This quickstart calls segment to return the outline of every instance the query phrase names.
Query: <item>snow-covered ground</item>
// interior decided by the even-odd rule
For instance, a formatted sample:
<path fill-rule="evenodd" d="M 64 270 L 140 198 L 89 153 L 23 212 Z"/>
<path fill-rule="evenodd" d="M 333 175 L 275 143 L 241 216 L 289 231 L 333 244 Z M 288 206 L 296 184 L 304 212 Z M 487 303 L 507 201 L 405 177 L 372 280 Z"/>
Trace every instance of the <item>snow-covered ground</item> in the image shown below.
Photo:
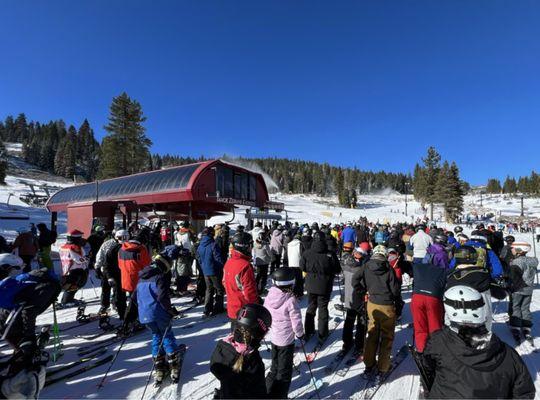
<path fill-rule="evenodd" d="M 65 382 L 46 387 L 42 393 L 42 398 L 141 398 L 146 381 L 152 366 L 150 351 L 150 332 L 145 332 L 135 337 L 127 339 L 102 389 L 97 387 L 108 366 L 102 366 Z M 289 220 L 302 222 L 343 222 L 365 216 L 370 220 L 383 222 L 410 221 L 424 215 L 419 204 L 408 197 L 408 214 L 405 218 L 405 196 L 387 193 L 360 196 L 358 209 L 346 209 L 335 206 L 335 199 L 321 199 L 314 196 L 276 194 L 272 199 L 285 202 Z M 188 348 L 181 375 L 182 389 L 181 397 L 188 399 L 210 399 L 217 382 L 209 372 L 209 359 L 216 341 L 228 334 L 229 324 L 224 314 L 206 322 L 201 321 L 202 305 L 185 313 L 184 317 L 175 321 L 172 328 L 179 343 L 185 343 Z M 341 347 L 342 321 L 332 333 L 326 345 L 312 365 L 313 373 L 325 383 L 320 393 L 321 397 L 348 398 L 357 392 L 361 384 L 360 374 L 363 369 L 363 364 L 354 365 L 343 378 L 335 374 L 325 375 L 324 370 Z M 7 176 L 8 187 L 0 187 L 0 213 L 20 213 L 28 216 L 28 220 L 10 220 L 0 219 L 0 234 L 11 240 L 15 237 L 17 227 L 33 222 L 49 222 L 49 215 L 44 209 L 30 207 L 17 200 L 17 196 L 28 189 L 14 176 Z M 90 339 L 84 337 L 98 332 L 97 323 L 92 323 L 62 332 L 65 328 L 75 325 L 75 309 L 58 310 L 58 315 L 64 355 L 58 360 L 58 366 L 78 359 L 77 348 L 103 340 L 112 335 L 104 333 L 100 338 Z M 374 398 L 410 399 L 418 397 L 419 379 L 410 356 L 400 366 L 380 389 Z M 520 199 L 503 199 L 501 195 L 483 199 L 483 212 L 500 211 L 507 215 L 519 215 Z M 307 397 L 315 394 L 310 384 L 307 366 L 303 364 L 294 372 L 290 397 Z M 406 304 L 401 324 L 396 330 L 394 353 L 405 343 L 412 341 L 412 329 L 406 327 L 412 321 L 408 304 Z M 495 315 L 494 330 L 505 342 L 513 343 L 504 320 L 507 301 L 494 302 Z M 537 368 L 540 364 L 540 355 L 523 346 L 518 349 L 540 389 L 540 381 Z M 100 293 L 99 280 L 93 277 L 78 296 L 88 300 L 98 297 Z M 540 290 L 535 290 L 532 306 L 535 328 L 540 322 Z M 535 199 L 526 199 L 525 206 L 530 216 L 540 216 L 540 202 Z M 344 317 L 333 307 L 339 300 L 339 289 L 336 285 L 329 309 L 331 317 Z M 467 196 L 466 201 L 467 212 L 479 209 L 479 196 Z M 38 325 L 53 324 L 52 308 L 38 318 Z M 262 345 L 261 354 L 268 368 L 270 361 L 270 354 Z M 174 398 L 174 391 L 164 390 L 159 398 Z M 182 309 L 187 306 L 186 299 L 176 299 L 175 304 Z M 97 312 L 98 303 L 87 306 L 87 312 Z M 212 219 L 209 223 L 231 219 L 228 215 Z M 531 240 L 531 235 L 517 234 L 518 240 Z M 411 292 L 404 289 L 404 300 L 409 304 Z M 119 344 L 109 346 L 108 352 L 112 354 L 119 348 Z M 65 220 L 61 220 L 60 233 L 65 232 Z M 154 389 L 150 388 L 145 397 L 150 398 Z M 10 193 L 14 194 L 10 199 L 10 205 L 5 205 Z M 305 298 L 301 303 L 305 313 L 306 302 Z M 243 217 L 234 222 L 244 223 Z M 113 315 L 112 322 L 118 322 Z"/>

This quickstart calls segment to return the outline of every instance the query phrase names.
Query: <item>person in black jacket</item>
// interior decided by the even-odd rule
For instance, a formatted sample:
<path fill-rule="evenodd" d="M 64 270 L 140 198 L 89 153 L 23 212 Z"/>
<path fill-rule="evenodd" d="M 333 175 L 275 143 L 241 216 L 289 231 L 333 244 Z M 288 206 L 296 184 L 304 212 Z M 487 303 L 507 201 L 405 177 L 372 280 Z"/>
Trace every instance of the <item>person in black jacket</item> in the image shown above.
<path fill-rule="evenodd" d="M 440 399 L 475 398 L 489 399 L 494 398 L 517 399 L 533 399 L 535 395 L 535 385 L 525 364 L 517 352 L 498 338 L 494 333 L 489 332 L 485 324 L 487 317 L 482 296 L 476 289 L 462 285 L 457 285 L 446 291 L 444 295 L 445 311 L 450 317 L 443 329 L 434 332 L 428 341 L 424 352 L 420 359 L 428 398 Z"/>
<path fill-rule="evenodd" d="M 127 230 L 119 230 L 114 233 L 114 238 L 108 240 L 103 243 L 96 255 L 95 267 L 96 275 L 101 281 L 101 306 L 98 314 L 106 314 L 110 306 L 111 289 L 113 292 L 113 303 L 117 310 L 120 319 L 123 320 L 127 309 L 126 302 L 126 292 L 121 289 L 121 272 L 118 263 L 118 253 L 121 247 L 122 242 L 129 240 L 129 234 Z"/>
<path fill-rule="evenodd" d="M 306 273 L 305 284 L 306 291 L 308 294 L 308 305 L 305 317 L 305 332 L 307 337 L 313 336 L 315 329 L 315 314 L 318 309 L 318 339 L 321 344 L 328 335 L 328 324 L 329 320 L 328 305 L 333 286 L 335 275 L 340 272 L 340 265 L 336 254 L 328 251 L 326 242 L 326 238 L 323 232 L 317 231 L 314 236 L 311 248 L 303 253 L 300 262 L 300 267 L 302 271 Z"/>
<path fill-rule="evenodd" d="M 272 325 L 272 318 L 270 313 L 264 306 L 257 304 L 246 304 L 238 311 L 234 332 L 225 338 L 219 341 L 211 357 L 210 364 L 210 371 L 220 382 L 220 388 L 216 390 L 214 399 L 262 399 L 267 398 L 267 391 L 265 377 L 265 368 L 258 350 L 262 340 Z"/>
<path fill-rule="evenodd" d="M 303 230 L 301 239 L 302 247 L 303 251 L 310 249 L 313 239 L 311 230 L 307 227 L 306 226 Z"/>
<path fill-rule="evenodd" d="M 390 236 L 387 243 L 387 247 L 390 249 L 391 248 L 395 249 L 399 254 L 401 256 L 405 255 L 406 248 L 405 244 L 401 238 L 401 236 L 398 230 L 395 229 L 390 232 Z"/>
<path fill-rule="evenodd" d="M 378 372 L 382 375 L 388 372 L 391 366 L 390 358 L 393 342 L 396 317 L 395 306 L 395 301 L 399 298 L 400 286 L 395 274 L 387 260 L 387 250 L 385 246 L 379 245 L 373 249 L 373 254 L 371 258 L 362 270 L 362 275 L 368 294 L 367 310 L 368 316 L 368 332 L 364 352 L 365 374 L 369 376 L 375 372 L 375 364 L 377 364 Z"/>

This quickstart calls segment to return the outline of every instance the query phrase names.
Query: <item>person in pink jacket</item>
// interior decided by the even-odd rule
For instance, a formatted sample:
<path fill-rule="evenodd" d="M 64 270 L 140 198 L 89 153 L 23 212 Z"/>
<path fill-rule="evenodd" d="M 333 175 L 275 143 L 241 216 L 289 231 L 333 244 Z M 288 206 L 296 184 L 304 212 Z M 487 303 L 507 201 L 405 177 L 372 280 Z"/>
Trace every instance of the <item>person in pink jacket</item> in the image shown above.
<path fill-rule="evenodd" d="M 293 290 L 296 276 L 293 268 L 283 267 L 277 269 L 272 276 L 274 284 L 267 294 L 264 305 L 270 312 L 272 316 L 272 326 L 269 331 L 272 344 L 272 362 L 270 371 L 266 378 L 266 385 L 268 393 L 268 398 L 277 399 L 286 399 L 288 394 L 292 378 L 295 336 L 301 339 L 304 335 L 301 313 L 297 298 L 293 295 Z"/>

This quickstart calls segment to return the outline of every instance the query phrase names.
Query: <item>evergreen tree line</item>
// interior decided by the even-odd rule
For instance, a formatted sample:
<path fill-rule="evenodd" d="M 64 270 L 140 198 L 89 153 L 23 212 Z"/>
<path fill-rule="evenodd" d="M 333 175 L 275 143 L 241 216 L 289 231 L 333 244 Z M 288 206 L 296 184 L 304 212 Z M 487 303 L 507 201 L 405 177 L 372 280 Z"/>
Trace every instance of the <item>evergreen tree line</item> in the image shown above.
<path fill-rule="evenodd" d="M 501 186 L 500 180 L 493 178 L 488 180 L 486 187 L 486 192 L 490 194 L 515 194 L 519 193 L 535 197 L 540 197 L 540 175 L 533 170 L 530 175 L 519 177 L 517 180 L 513 177 L 507 176 Z"/>
<path fill-rule="evenodd" d="M 411 176 L 401 173 L 395 173 L 362 171 L 356 168 L 345 168 L 333 166 L 326 163 L 321 163 L 299 160 L 293 160 L 282 158 L 247 158 L 241 157 L 231 158 L 226 155 L 222 158 L 244 165 L 256 165 L 272 178 L 280 190 L 289 193 L 316 194 L 322 196 L 337 195 L 340 204 L 346 206 L 354 206 L 357 201 L 357 194 L 370 193 L 386 189 L 390 189 L 404 194 L 411 181 Z M 163 155 L 153 154 L 152 159 L 152 165 L 157 169 L 164 167 L 188 164 L 205 160 L 204 157 L 195 158 L 178 156 L 167 154 Z"/>
<path fill-rule="evenodd" d="M 36 121 L 27 122 L 25 114 L 19 114 L 16 119 L 9 115 L 4 122 L 0 121 L 0 140 L 8 142 L 18 142 L 23 144 L 23 156 L 24 160 L 46 171 L 71 179 L 77 174 L 88 181 L 95 179 L 99 162 L 99 144 L 94 137 L 93 131 L 86 119 L 77 130 L 72 124 L 67 127 L 63 120 L 51 121 L 47 123 L 35 122 Z"/>
<path fill-rule="evenodd" d="M 429 205 L 432 211 L 434 204 L 440 204 L 444 207 L 446 221 L 454 221 L 463 211 L 463 197 L 469 189 L 469 185 L 461 180 L 459 176 L 459 170 L 455 162 L 450 163 L 447 161 L 441 164 L 441 157 L 434 147 L 429 147 L 427 153 L 426 157 L 422 159 L 423 165 L 416 164 L 413 177 L 413 191 L 415 199 L 421 202 L 423 206 Z"/>

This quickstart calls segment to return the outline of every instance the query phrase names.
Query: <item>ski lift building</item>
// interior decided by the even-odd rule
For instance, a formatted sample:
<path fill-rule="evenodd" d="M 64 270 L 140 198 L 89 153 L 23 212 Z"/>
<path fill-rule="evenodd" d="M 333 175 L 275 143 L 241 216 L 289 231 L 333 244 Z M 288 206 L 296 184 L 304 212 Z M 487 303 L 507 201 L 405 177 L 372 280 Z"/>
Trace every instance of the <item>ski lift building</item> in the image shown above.
<path fill-rule="evenodd" d="M 137 219 L 140 213 L 166 214 L 173 220 L 204 220 L 219 214 L 233 211 L 236 206 L 256 207 L 261 209 L 281 211 L 285 208 L 283 203 L 269 201 L 268 191 L 262 175 L 222 160 L 214 160 L 119 177 L 65 188 L 56 193 L 48 200 L 46 207 L 52 214 L 52 226 L 56 228 L 57 212 L 67 212 L 68 231 L 78 229 L 88 236 L 91 231 L 94 221 L 98 220 L 108 229 L 113 229 L 115 216 L 122 214 L 124 226 Z"/>

